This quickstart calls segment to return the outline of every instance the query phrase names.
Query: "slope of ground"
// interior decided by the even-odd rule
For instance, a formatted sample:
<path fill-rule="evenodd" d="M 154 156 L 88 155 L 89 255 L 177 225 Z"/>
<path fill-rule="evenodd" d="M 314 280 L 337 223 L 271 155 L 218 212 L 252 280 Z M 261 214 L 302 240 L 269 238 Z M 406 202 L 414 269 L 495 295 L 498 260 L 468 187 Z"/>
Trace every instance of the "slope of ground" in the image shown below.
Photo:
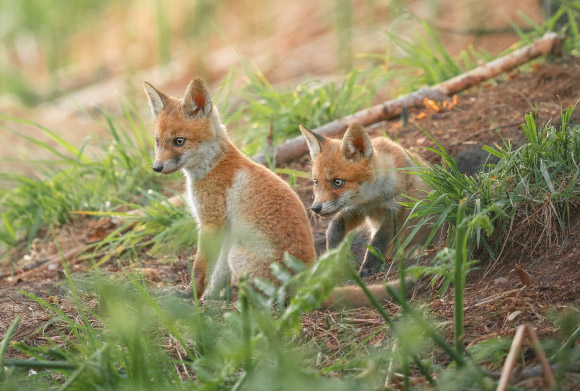
<path fill-rule="evenodd" d="M 509 252 L 495 265 L 483 259 L 480 269 L 471 274 L 466 289 L 466 342 L 471 344 L 499 336 L 511 337 L 516 327 L 525 322 L 533 323 L 542 337 L 557 337 L 556 328 L 549 315 L 550 309 L 562 310 L 577 305 L 580 295 L 580 220 L 577 212 L 568 229 L 548 246 L 546 242 L 537 243 L 523 242 L 520 249 Z M 451 110 L 411 110 L 408 125 L 403 126 L 401 121 L 389 121 L 379 129 L 431 162 L 436 162 L 436 156 L 421 148 L 432 144 L 421 130 L 427 131 L 453 155 L 482 146 L 509 140 L 515 143 L 524 139 L 521 129 L 524 114 L 537 108 L 537 116 L 541 122 L 559 118 L 560 108 L 575 104 L 580 94 L 580 60 L 574 58 L 543 66 L 527 74 L 514 73 L 504 81 L 492 82 L 460 96 L 456 105 Z M 38 304 L 23 297 L 17 290 L 28 291 L 61 305 L 64 310 L 72 313 L 75 309 L 61 299 L 58 284 L 64 277 L 56 246 L 50 243 L 41 243 L 27 261 L 32 265 L 31 271 L 26 271 L 26 262 L 19 263 L 17 273 L 13 275 L 7 264 L 0 265 L 0 335 L 4 332 L 17 314 L 23 315 L 24 320 L 15 338 L 30 343 L 44 344 L 44 334 L 37 332 L 49 318 Z M 69 225 L 59 228 L 58 237 L 72 274 L 84 272 L 92 266 L 89 260 L 79 260 L 79 252 L 84 245 L 115 228 L 115 221 L 78 218 Z M 143 266 L 149 268 L 145 276 L 153 282 L 171 285 L 185 282 L 187 274 L 187 260 L 192 254 L 185 254 L 168 262 L 142 254 Z M 332 336 L 339 332 L 337 324 L 325 321 L 334 311 L 316 311 L 303 319 L 305 333 L 328 341 L 323 361 L 335 359 L 340 353 L 340 340 Z M 440 299 L 425 280 L 416 292 L 416 298 L 425 302 L 446 328 L 450 328 L 453 315 L 452 292 Z M 359 309 L 350 313 L 351 322 L 361 340 L 382 324 L 382 319 L 372 309 Z M 324 249 L 324 232 L 328 221 L 312 219 L 318 252 Z M 312 200 L 310 180 L 299 179 L 295 188 L 308 208 Z M 306 156 L 291 164 L 291 168 L 307 171 L 310 159 Z M 121 267 L 112 260 L 101 265 L 103 269 L 116 274 Z M 355 253 L 360 260 L 364 251 L 364 237 L 356 244 Z M 379 345 L 385 336 L 379 333 L 370 342 Z M 385 277 L 379 273 L 368 280 L 379 280 Z M 38 266 L 34 261 L 48 260 Z M 96 261 L 105 254 L 95 254 Z"/>

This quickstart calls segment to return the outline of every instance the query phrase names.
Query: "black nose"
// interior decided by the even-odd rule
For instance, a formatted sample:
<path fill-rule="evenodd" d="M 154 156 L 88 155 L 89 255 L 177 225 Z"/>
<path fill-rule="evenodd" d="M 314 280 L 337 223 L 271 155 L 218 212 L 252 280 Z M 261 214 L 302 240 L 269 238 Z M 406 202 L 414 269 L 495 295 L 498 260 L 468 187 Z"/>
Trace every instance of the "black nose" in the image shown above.
<path fill-rule="evenodd" d="M 312 211 L 318 214 L 322 209 L 322 204 L 320 203 L 316 203 L 312 205 L 311 208 Z"/>
<path fill-rule="evenodd" d="M 153 166 L 153 170 L 158 173 L 162 171 L 163 167 L 163 165 L 161 164 L 154 164 Z"/>

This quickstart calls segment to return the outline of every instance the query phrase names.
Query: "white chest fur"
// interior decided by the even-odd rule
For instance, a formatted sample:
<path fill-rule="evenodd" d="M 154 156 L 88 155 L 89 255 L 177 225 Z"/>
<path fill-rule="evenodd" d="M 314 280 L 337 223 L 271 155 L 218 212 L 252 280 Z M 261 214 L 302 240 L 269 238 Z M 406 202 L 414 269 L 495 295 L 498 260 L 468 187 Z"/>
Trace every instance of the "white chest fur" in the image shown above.
<path fill-rule="evenodd" d="M 186 200 L 191 212 L 199 226 L 201 224 L 200 215 L 200 207 L 199 202 L 195 194 L 194 186 L 194 182 L 191 176 L 185 168 L 183 171 L 185 175 L 186 179 Z"/>

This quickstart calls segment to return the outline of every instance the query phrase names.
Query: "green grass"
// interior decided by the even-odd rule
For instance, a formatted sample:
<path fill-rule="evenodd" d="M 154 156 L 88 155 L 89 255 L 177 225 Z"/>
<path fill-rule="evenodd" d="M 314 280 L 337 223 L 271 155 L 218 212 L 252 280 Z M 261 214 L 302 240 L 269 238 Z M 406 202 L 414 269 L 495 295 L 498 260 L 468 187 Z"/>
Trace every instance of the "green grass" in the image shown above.
<path fill-rule="evenodd" d="M 486 62 L 492 60 L 493 56 L 487 53 L 476 50 L 472 45 L 466 50 L 462 50 L 457 57 L 453 58 L 442 44 L 438 33 L 425 22 L 413 17 L 408 19 L 402 17 L 394 21 L 390 30 L 383 30 L 389 39 L 385 53 L 366 55 L 370 58 L 380 60 L 384 69 L 388 72 L 390 79 L 396 82 L 395 86 L 401 94 L 412 92 L 422 87 L 434 85 L 454 77 L 478 66 L 480 61 Z M 409 30 L 408 34 L 401 35 L 400 30 Z"/>
<path fill-rule="evenodd" d="M 159 196 L 155 197 L 155 191 L 161 189 L 160 177 L 151 171 L 151 156 L 152 140 L 149 130 L 127 109 L 123 118 L 115 119 L 104 113 L 102 117 L 103 125 L 109 134 L 109 139 L 101 143 L 92 143 L 93 151 L 90 155 L 85 151 L 91 142 L 89 138 L 79 147 L 73 146 L 54 131 L 37 124 L 13 118 L 3 117 L 4 123 L 2 131 L 15 133 L 28 142 L 51 153 L 55 158 L 47 161 L 25 161 L 24 164 L 32 164 L 38 173 L 33 177 L 4 172 L 0 174 L 0 240 L 3 257 L 8 248 L 21 244 L 29 245 L 40 232 L 48 232 L 51 226 L 63 224 L 71 220 L 71 212 L 82 211 L 97 214 L 112 214 L 122 206 L 133 208 L 136 204 L 145 205 L 159 201 Z M 145 216 L 140 218 L 158 228 L 158 224 L 176 224 L 175 217 L 181 212 L 159 208 L 155 211 L 146 211 Z M 11 122 L 33 127 L 55 142 L 57 146 L 11 131 Z"/>
<path fill-rule="evenodd" d="M 4 389 L 111 390 L 151 389 L 192 390 L 266 390 L 274 388 L 281 390 L 309 389 L 336 390 L 376 389 L 382 387 L 389 370 L 404 374 L 404 389 L 419 389 L 410 385 L 410 378 L 424 377 L 437 390 L 449 389 L 451 385 L 484 390 L 495 390 L 496 383 L 487 376 L 479 363 L 500 363 L 505 357 L 509 340 L 490 340 L 469 348 L 472 356 L 465 356 L 450 345 L 428 317 L 402 300 L 400 317 L 395 318 L 388 314 L 368 290 L 366 294 L 386 323 L 375 332 L 389 331 L 388 343 L 376 348 L 355 340 L 356 332 L 338 317 L 335 321 L 342 331 L 336 335 L 341 339 L 340 359 L 316 365 L 317 357 L 333 354 L 318 337 L 304 334 L 301 325 L 302 316 L 319 306 L 339 279 L 351 276 L 362 289 L 367 288 L 348 259 L 352 235 L 338 248 L 323 255 L 313 267 L 307 268 L 300 262 L 289 257 L 285 261 L 285 268 L 278 265 L 272 269 L 280 284 L 276 286 L 264 281 L 255 281 L 252 287 L 246 279 L 241 280 L 234 310 L 223 309 L 223 304 L 209 304 L 197 309 L 191 304 L 172 297 L 155 296 L 136 274 L 128 274 L 125 283 L 97 274 L 74 280 L 68 272 L 68 296 L 63 306 L 56 306 L 30 294 L 25 295 L 42 305 L 50 319 L 49 326 L 39 330 L 48 342 L 47 346 L 33 346 L 17 341 L 8 344 L 19 320 L 17 318 L 0 343 L 0 383 Z M 555 318 L 565 342 L 550 341 L 544 344 L 547 353 L 559 358 L 552 361 L 572 363 L 580 356 L 580 346 L 573 346 L 580 329 L 571 325 L 578 316 L 569 315 Z M 4 357 L 8 345 L 32 359 L 17 360 Z M 448 356 L 452 363 L 448 365 L 434 365 L 434 355 L 437 350 Z M 293 291 L 289 304 L 284 306 L 284 296 Z M 403 292 L 390 291 L 393 296 L 401 298 Z M 402 282 L 406 275 L 401 267 Z"/>
<path fill-rule="evenodd" d="M 456 281 L 474 262 L 472 258 L 474 251 L 481 256 L 486 255 L 496 263 L 500 260 L 506 249 L 519 248 L 522 236 L 524 244 L 532 238 L 533 242 L 528 251 L 534 252 L 540 246 L 549 247 L 569 229 L 571 214 L 580 208 L 580 125 L 570 123 L 574 107 L 561 112 L 560 124 L 556 125 L 550 121 L 542 125 L 538 124 L 533 113 L 526 115 L 522 128 L 527 140 L 521 145 L 515 146 L 508 142 L 484 149 L 499 159 L 498 164 L 482 169 L 476 176 L 468 177 L 460 173 L 454 160 L 440 144 L 436 143 L 436 148 L 427 148 L 441 157 L 442 164 L 418 172 L 433 190 L 426 199 L 418 202 L 411 200 L 407 205 L 415 209 L 412 215 L 426 221 L 436 221 L 435 227 L 445 223 L 455 224 L 458 236 L 461 231 L 467 253 L 463 255 L 463 266 L 452 264 L 453 253 L 436 258 L 436 263 L 427 267 L 418 267 L 413 271 L 433 274 L 434 281 L 441 276 L 449 282 L 443 285 L 443 294 L 451 281 Z M 451 271 L 454 267 L 457 273 L 454 278 Z M 458 271 L 458 267 L 464 267 L 463 273 Z"/>
<path fill-rule="evenodd" d="M 353 70 L 346 74 L 341 82 L 326 82 L 313 80 L 302 83 L 293 88 L 279 89 L 273 87 L 259 69 L 246 70 L 246 76 L 249 80 L 242 95 L 247 103 L 239 109 L 244 121 L 243 130 L 233 132 L 233 136 L 237 143 L 243 147 L 245 152 L 251 155 L 264 148 L 267 137 L 271 130 L 274 145 L 278 144 L 287 138 L 299 134 L 298 124 L 307 124 L 312 128 L 353 113 L 358 110 L 369 106 L 377 88 L 378 74 L 373 71 L 366 72 Z"/>
<path fill-rule="evenodd" d="M 520 38 L 520 42 L 515 46 L 521 46 L 532 42 L 533 40 L 542 36 L 548 32 L 556 32 L 566 37 L 563 43 L 563 53 L 576 56 L 580 53 L 580 31 L 578 27 L 578 20 L 580 20 L 580 1 L 576 0 L 560 0 L 553 2 L 554 6 L 558 6 L 557 10 L 542 24 L 538 24 L 523 11 L 519 12 L 520 18 L 526 22 L 529 26 L 531 31 L 525 31 L 518 27 L 515 23 L 510 21 L 511 25 Z"/>
<path fill-rule="evenodd" d="M 348 244 L 326 255 L 316 267 L 316 273 L 308 269 L 291 278 L 284 268 L 276 269 L 275 274 L 282 282 L 281 287 L 274 289 L 266 282 L 257 284 L 261 292 L 254 290 L 244 281 L 240 282 L 238 311 L 224 311 L 207 306 L 202 310 L 196 310 L 189 304 L 173 298 L 152 296 L 136 277 L 129 275 L 130 281 L 124 285 L 114 284 L 100 276 L 81 283 L 68 278 L 69 299 L 77 309 L 73 315 L 38 298 L 28 295 L 44 306 L 52 321 L 52 331 L 67 336 L 62 343 L 36 348 L 16 342 L 13 347 L 34 358 L 34 362 L 5 360 L 8 370 L 0 375 L 2 384 L 8 387 L 37 389 L 51 387 L 74 390 L 172 389 L 195 390 L 236 389 L 268 389 L 275 385 L 281 389 L 302 389 L 306 388 L 351 390 L 364 384 L 372 385 L 371 379 L 360 379 L 355 382 L 354 375 L 344 379 L 322 376 L 303 362 L 314 363 L 317 353 L 316 344 L 302 337 L 296 339 L 296 332 L 300 333 L 300 315 L 305 311 L 316 307 L 327 294 L 336 281 L 336 265 L 347 263 Z M 300 287 L 287 309 L 281 308 L 277 317 L 270 308 L 283 297 L 285 290 L 299 283 Z M 288 258 L 287 267 L 299 271 L 305 267 L 299 262 Z M 39 374 L 25 377 L 19 368 L 35 367 Z M 98 298 L 98 305 L 88 306 L 79 296 Z M 171 345 L 172 349 L 161 349 L 161 345 Z M 84 320 L 78 323 L 72 316 Z"/>

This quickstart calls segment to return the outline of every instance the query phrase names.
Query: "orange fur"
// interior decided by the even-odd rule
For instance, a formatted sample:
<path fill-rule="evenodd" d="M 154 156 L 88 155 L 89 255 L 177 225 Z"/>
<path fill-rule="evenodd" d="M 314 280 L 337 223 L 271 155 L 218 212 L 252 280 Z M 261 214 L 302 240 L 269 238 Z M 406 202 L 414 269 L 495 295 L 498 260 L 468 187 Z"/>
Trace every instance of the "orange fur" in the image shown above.
<path fill-rule="evenodd" d="M 283 254 L 287 252 L 308 264 L 316 258 L 310 226 L 305 209 L 297 196 L 285 182 L 266 168 L 252 161 L 237 149 L 229 139 L 204 83 L 196 78 L 190 85 L 183 99 L 177 99 L 163 94 L 146 84 L 145 88 L 156 120 L 156 152 L 154 170 L 168 174 L 182 169 L 187 179 L 188 203 L 199 225 L 199 238 L 198 249 L 193 267 L 194 280 L 198 297 L 206 299 L 215 297 L 229 278 L 236 280 L 243 274 L 274 280 L 269 267 L 272 262 L 283 262 Z"/>
<path fill-rule="evenodd" d="M 220 121 L 217 109 L 213 107 L 206 85 L 199 79 L 194 79 L 190 84 L 183 99 L 171 98 L 145 83 L 145 88 L 156 123 L 155 131 L 156 147 L 154 170 L 167 175 L 181 169 L 186 177 L 187 202 L 199 226 L 197 254 L 193 266 L 193 277 L 197 296 L 205 300 L 215 298 L 230 279 L 235 283 L 241 275 L 247 274 L 251 277 L 261 277 L 276 283 L 269 266 L 275 262 L 281 263 L 286 252 L 308 264 L 316 259 L 311 229 L 304 206 L 288 184 L 266 168 L 252 161 L 233 145 Z M 361 290 L 351 287 L 338 288 L 324 307 L 332 306 L 336 301 L 349 305 L 360 306 L 369 304 Z M 386 297 L 386 290 L 381 284 L 371 288 L 382 297 Z M 191 285 L 186 291 L 192 293 Z"/>
<path fill-rule="evenodd" d="M 395 232 L 405 224 L 410 211 L 399 203 L 404 200 L 403 194 L 418 199 L 424 198 L 430 189 L 420 176 L 407 173 L 405 169 L 424 164 L 421 159 L 391 140 L 382 137 L 371 140 L 362 126 L 355 124 L 348 128 L 342 140 L 330 139 L 316 134 L 301 126 L 301 130 L 307 141 L 312 159 L 312 173 L 315 181 L 313 211 L 323 216 L 335 216 L 331 222 L 327 231 L 327 244 L 329 248 L 336 247 L 348 232 L 367 221 L 374 232 L 371 245 L 386 257 L 392 245 L 395 234 L 401 244 L 413 228 L 413 222 L 408 223 L 403 231 Z M 368 251 L 361 267 L 361 273 L 373 273 L 381 267 L 381 261 Z M 431 230 L 427 227 L 423 227 L 415 235 L 408 248 L 423 244 Z"/>

